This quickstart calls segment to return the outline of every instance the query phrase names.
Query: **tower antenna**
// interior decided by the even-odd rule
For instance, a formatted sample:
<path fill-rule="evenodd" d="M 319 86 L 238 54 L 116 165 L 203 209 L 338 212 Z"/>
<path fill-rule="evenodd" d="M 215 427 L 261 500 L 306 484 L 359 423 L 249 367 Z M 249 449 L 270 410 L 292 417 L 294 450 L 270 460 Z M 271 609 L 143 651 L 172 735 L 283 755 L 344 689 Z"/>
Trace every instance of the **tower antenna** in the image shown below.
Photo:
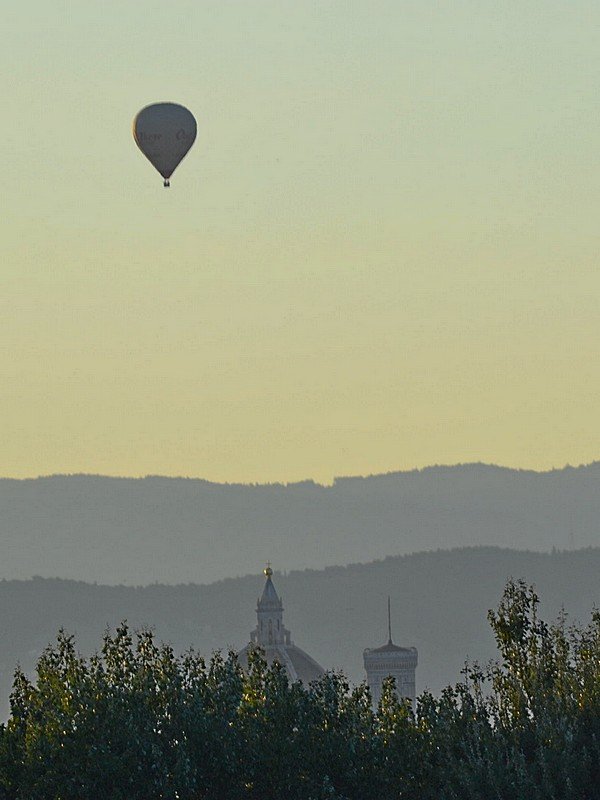
<path fill-rule="evenodd" d="M 392 644 L 391 625 L 391 614 L 390 597 L 388 594 L 388 644 Z"/>

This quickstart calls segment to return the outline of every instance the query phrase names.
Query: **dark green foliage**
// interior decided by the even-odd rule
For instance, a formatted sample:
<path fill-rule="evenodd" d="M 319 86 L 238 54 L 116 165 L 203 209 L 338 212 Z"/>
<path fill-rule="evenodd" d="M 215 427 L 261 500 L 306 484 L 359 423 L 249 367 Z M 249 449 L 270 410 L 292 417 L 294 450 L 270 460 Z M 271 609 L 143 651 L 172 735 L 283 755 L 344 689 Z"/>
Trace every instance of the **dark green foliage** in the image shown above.
<path fill-rule="evenodd" d="M 589 800 L 600 798 L 600 614 L 595 610 L 588 628 L 567 627 L 564 616 L 550 626 L 538 618 L 538 599 L 534 591 L 521 582 L 509 582 L 498 610 L 488 614 L 501 659 L 483 668 L 473 665 L 465 667 L 463 682 L 444 691 L 439 699 L 424 694 L 419 703 L 419 721 L 431 743 L 431 787 L 437 780 L 437 788 L 432 795 L 439 799 L 500 798 L 504 800 Z"/>
<path fill-rule="evenodd" d="M 12 717 L 0 732 L 0 798 L 7 800 L 155 800 L 214 800 L 377 800 L 552 800 L 598 800 L 600 796 L 600 613 L 594 612 L 588 628 L 568 627 L 563 617 L 551 626 L 539 619 L 537 594 L 521 582 L 510 582 L 497 611 L 488 614 L 499 651 L 499 661 L 483 667 L 467 665 L 462 682 L 443 691 L 439 698 L 425 692 L 419 699 L 416 713 L 396 696 L 392 679 L 384 685 L 378 710 L 374 714 L 366 686 L 351 688 L 342 674 L 330 673 L 309 687 L 289 683 L 282 667 L 268 667 L 259 653 L 252 654 L 248 675 L 243 674 L 232 653 L 225 659 L 216 653 L 208 664 L 192 652 L 178 658 L 168 646 L 158 646 L 148 630 L 132 636 L 126 624 L 104 638 L 102 652 L 88 660 L 81 657 L 64 631 L 39 659 L 35 683 L 17 670 L 11 700 Z"/>

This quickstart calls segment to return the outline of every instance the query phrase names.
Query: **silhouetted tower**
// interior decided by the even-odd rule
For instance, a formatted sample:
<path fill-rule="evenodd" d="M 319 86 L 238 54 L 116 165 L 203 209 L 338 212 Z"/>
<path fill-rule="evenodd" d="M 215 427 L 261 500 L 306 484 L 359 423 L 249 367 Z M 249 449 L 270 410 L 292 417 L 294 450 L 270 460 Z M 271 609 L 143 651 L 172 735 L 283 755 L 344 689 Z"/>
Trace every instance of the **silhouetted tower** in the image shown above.
<path fill-rule="evenodd" d="M 418 661 L 418 653 L 415 647 L 406 648 L 395 645 L 392 640 L 390 599 L 388 596 L 388 640 L 387 644 L 377 648 L 366 648 L 363 654 L 365 670 L 367 674 L 367 683 L 370 689 L 374 708 L 377 708 L 381 695 L 382 680 L 391 675 L 395 680 L 398 697 L 409 699 L 414 707 L 416 694 L 415 681 L 415 674 Z"/>

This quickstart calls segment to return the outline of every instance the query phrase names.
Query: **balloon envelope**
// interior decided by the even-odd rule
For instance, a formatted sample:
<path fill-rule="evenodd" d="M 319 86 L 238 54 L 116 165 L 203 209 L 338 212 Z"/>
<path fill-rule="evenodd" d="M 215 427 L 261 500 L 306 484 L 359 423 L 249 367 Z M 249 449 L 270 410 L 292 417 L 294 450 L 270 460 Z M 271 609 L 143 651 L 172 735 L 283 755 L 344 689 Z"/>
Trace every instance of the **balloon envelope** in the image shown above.
<path fill-rule="evenodd" d="M 178 165 L 190 149 L 196 138 L 197 128 L 195 118 L 187 108 L 178 104 L 166 102 L 149 105 L 142 109 L 136 116 L 133 123 L 133 134 L 137 145 L 165 180 L 165 185 L 168 185 L 168 180 Z"/>

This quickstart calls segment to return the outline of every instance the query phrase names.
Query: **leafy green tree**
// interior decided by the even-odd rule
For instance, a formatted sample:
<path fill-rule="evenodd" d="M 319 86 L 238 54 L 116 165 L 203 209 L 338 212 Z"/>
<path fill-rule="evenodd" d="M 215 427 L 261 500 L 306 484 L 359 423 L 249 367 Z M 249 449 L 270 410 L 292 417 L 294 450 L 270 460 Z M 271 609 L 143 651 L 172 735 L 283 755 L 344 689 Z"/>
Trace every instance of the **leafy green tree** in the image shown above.
<path fill-rule="evenodd" d="M 379 797 L 420 799 L 423 795 L 426 774 L 424 770 L 423 754 L 425 745 L 422 729 L 416 722 L 410 701 L 398 697 L 394 678 L 390 676 L 384 680 L 375 723 L 375 734 L 377 746 L 375 754 L 377 768 Z"/>
<path fill-rule="evenodd" d="M 567 626 L 564 615 L 552 626 L 539 619 L 539 600 L 534 590 L 521 581 L 510 581 L 497 611 L 490 611 L 489 618 L 498 646 L 499 660 L 484 667 L 466 665 L 463 682 L 444 690 L 438 700 L 426 694 L 419 701 L 420 724 L 426 729 L 429 741 L 430 788 L 436 798 L 501 798 L 505 800 L 547 800 L 553 798 L 564 800 L 594 800 L 600 797 L 600 705 L 599 701 L 600 615 L 594 611 L 589 627 Z"/>
<path fill-rule="evenodd" d="M 418 700 L 416 713 L 397 696 L 392 678 L 385 681 L 376 713 L 366 686 L 351 687 L 341 673 L 329 673 L 309 686 L 290 682 L 280 664 L 268 666 L 259 650 L 249 654 L 249 670 L 244 674 L 234 654 L 214 654 L 208 663 L 193 651 L 177 657 L 169 646 L 157 645 L 149 630 L 133 635 L 125 623 L 104 637 L 101 651 L 87 660 L 77 652 L 73 638 L 61 630 L 55 645 L 48 647 L 39 660 L 34 681 L 17 669 L 11 699 L 11 718 L 0 730 L 0 800 L 310 800 L 600 800 L 600 612 L 594 611 L 588 627 L 568 625 L 564 615 L 551 626 L 540 619 L 536 591 L 519 581 L 509 582 L 497 610 L 488 614 L 498 647 L 498 660 L 484 666 L 466 665 L 462 680 L 436 697 L 426 692 Z"/>

